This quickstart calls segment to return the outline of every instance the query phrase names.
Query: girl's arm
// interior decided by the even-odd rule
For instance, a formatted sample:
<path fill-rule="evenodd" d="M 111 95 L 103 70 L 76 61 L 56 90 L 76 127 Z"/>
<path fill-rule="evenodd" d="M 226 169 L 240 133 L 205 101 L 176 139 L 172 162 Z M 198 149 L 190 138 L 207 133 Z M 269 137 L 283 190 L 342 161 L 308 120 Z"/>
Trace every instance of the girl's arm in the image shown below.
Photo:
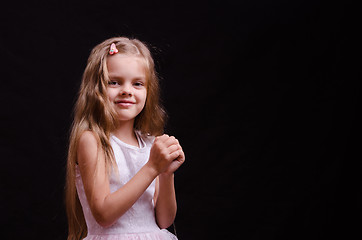
<path fill-rule="evenodd" d="M 158 225 L 161 229 L 169 227 L 173 222 L 176 216 L 177 209 L 177 205 L 174 186 L 174 174 L 161 176 L 162 174 L 157 178 L 156 185 L 156 190 L 157 188 L 155 206 L 156 220 Z"/>
<path fill-rule="evenodd" d="M 104 155 L 98 144 L 96 139 L 92 132 L 86 131 L 81 136 L 79 141 L 77 157 L 80 171 L 82 178 L 85 191 L 90 208 L 95 219 L 101 226 L 109 226 L 125 213 L 138 199 L 144 192 L 154 179 L 170 165 L 173 159 L 177 158 L 179 154 L 176 147 L 174 147 L 172 141 L 168 141 L 169 139 L 162 136 L 155 139 L 154 147 L 152 147 L 149 160 L 132 179 L 121 188 L 110 194 L 109 181 L 104 159 Z"/>
<path fill-rule="evenodd" d="M 156 181 L 155 202 L 155 207 L 156 219 L 157 223 L 160 228 L 168 228 L 173 222 L 176 216 L 177 209 L 177 205 L 175 193 L 174 182 L 174 173 L 181 165 L 185 160 L 185 156 L 180 145 L 176 139 L 178 145 L 180 154 L 178 158 L 173 161 L 168 168 L 164 173 L 160 174 Z"/>

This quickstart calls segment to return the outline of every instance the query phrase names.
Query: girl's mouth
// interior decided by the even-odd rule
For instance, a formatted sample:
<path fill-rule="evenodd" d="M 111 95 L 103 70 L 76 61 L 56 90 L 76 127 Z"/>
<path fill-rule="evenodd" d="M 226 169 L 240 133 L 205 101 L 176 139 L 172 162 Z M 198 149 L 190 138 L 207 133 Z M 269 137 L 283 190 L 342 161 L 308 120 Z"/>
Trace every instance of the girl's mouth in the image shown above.
<path fill-rule="evenodd" d="M 115 102 L 117 106 L 124 107 L 129 107 L 133 105 L 134 104 L 136 103 L 134 101 L 126 100 L 119 100 Z"/>

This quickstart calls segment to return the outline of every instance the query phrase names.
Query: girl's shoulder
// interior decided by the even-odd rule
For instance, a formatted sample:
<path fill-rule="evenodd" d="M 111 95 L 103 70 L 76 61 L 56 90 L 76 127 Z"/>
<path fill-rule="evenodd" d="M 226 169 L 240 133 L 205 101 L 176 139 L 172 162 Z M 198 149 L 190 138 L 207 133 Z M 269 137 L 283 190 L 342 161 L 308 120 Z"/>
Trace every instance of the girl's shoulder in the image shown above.
<path fill-rule="evenodd" d="M 92 145 L 97 144 L 97 139 L 95 135 L 92 131 L 87 130 L 87 131 L 82 132 L 79 137 L 79 143 L 82 145 L 86 145 L 90 144 Z"/>
<path fill-rule="evenodd" d="M 77 160 L 78 164 L 81 162 L 85 161 L 87 162 L 92 160 L 96 161 L 96 157 L 98 152 L 98 143 L 97 139 L 95 135 L 92 131 L 85 131 L 80 134 L 77 146 L 77 150 L 78 154 Z"/>

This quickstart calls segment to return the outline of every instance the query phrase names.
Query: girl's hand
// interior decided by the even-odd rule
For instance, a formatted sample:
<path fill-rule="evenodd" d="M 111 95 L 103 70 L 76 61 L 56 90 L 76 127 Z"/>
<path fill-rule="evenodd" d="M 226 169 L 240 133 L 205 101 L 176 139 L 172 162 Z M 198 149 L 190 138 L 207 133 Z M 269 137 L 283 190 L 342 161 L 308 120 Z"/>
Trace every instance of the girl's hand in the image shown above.
<path fill-rule="evenodd" d="M 185 160 L 185 156 L 180 145 L 178 141 L 175 137 L 164 134 L 163 136 L 156 137 L 150 152 L 150 156 L 148 164 L 157 171 L 158 174 L 165 173 L 171 174 L 179 168 Z"/>
<path fill-rule="evenodd" d="M 180 144 L 179 143 L 177 139 L 176 138 L 178 148 L 179 156 L 171 162 L 171 163 L 168 167 L 163 173 L 164 174 L 173 174 L 185 161 L 185 155 Z"/>

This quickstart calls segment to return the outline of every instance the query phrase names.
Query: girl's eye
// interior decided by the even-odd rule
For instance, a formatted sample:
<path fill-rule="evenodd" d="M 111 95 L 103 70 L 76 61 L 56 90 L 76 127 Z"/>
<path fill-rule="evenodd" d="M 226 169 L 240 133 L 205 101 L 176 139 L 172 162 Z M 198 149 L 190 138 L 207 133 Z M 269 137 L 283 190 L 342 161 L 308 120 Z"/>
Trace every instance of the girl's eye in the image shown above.
<path fill-rule="evenodd" d="M 110 81 L 109 80 L 108 85 L 113 86 L 117 86 L 118 84 L 118 82 L 116 81 Z"/>
<path fill-rule="evenodd" d="M 133 84 L 137 87 L 145 86 L 144 85 L 144 83 L 142 82 L 136 82 Z"/>

